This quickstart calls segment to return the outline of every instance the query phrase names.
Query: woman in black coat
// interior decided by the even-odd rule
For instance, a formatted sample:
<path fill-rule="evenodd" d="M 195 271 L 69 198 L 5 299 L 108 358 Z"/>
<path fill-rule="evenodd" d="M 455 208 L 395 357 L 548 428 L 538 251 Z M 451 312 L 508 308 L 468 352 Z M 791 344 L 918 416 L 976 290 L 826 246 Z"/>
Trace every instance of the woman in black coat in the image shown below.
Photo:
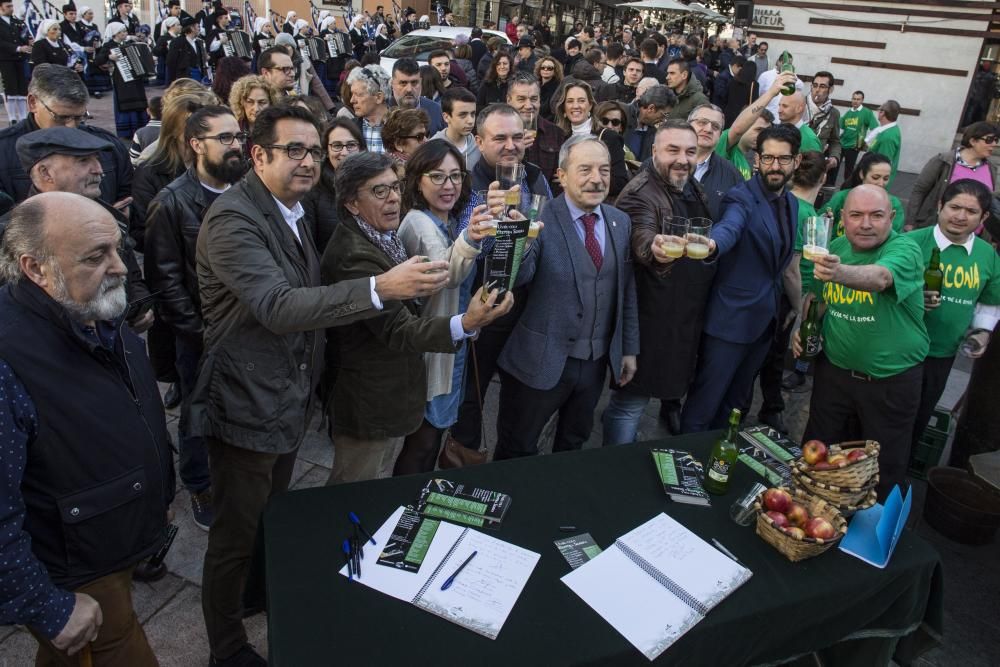
<path fill-rule="evenodd" d="M 512 70 L 513 65 L 511 56 L 506 53 L 498 53 L 493 59 L 484 80 L 480 86 L 477 96 L 477 112 L 481 113 L 489 105 L 495 103 L 506 103 L 507 93 L 507 80 Z"/>
<path fill-rule="evenodd" d="M 199 26 L 196 21 L 184 26 L 180 35 L 172 40 L 169 45 L 166 58 L 167 68 L 167 80 L 168 84 L 180 78 L 192 78 L 199 82 L 205 73 L 202 69 L 204 65 L 204 53 L 199 52 L 198 48 L 204 48 L 204 43 L 196 40 L 194 47 L 188 39 L 195 39 L 199 32 Z"/>
<path fill-rule="evenodd" d="M 313 234 L 317 250 L 322 255 L 339 221 L 337 213 L 334 179 L 337 167 L 349 156 L 367 150 L 365 142 L 356 123 L 345 118 L 335 118 L 326 125 L 322 139 L 323 148 L 327 156 L 322 165 L 320 181 L 306 196 L 302 202 L 308 224 Z"/>
<path fill-rule="evenodd" d="M 50 19 L 41 22 L 37 31 L 37 39 L 33 42 L 30 60 L 32 68 L 44 63 L 67 66 L 71 57 L 71 53 L 68 47 L 63 41 L 59 23 Z M 74 69 L 78 72 L 82 72 L 82 64 L 75 62 Z"/>
<path fill-rule="evenodd" d="M 107 41 L 97 54 L 94 63 L 96 67 L 103 68 L 111 73 L 113 88 L 113 106 L 115 115 L 116 133 L 118 137 L 130 140 L 138 129 L 148 124 L 148 116 L 146 112 L 147 104 L 144 81 L 141 77 L 135 77 L 130 81 L 125 81 L 118 66 L 118 60 L 125 57 L 120 50 L 128 34 L 124 24 L 112 21 L 105 30 Z"/>

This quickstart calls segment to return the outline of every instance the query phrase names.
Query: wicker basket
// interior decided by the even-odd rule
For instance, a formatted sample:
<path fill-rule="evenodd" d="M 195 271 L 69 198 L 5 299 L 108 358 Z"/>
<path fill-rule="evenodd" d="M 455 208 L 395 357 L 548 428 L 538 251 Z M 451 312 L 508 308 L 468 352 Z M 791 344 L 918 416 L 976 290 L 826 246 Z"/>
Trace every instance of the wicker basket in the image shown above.
<path fill-rule="evenodd" d="M 808 493 L 819 497 L 840 508 L 857 505 L 865 501 L 877 484 L 879 479 L 878 474 L 861 487 L 842 487 L 818 481 L 809 475 L 796 468 L 792 470 L 792 479 L 796 486 L 803 489 Z"/>
<path fill-rule="evenodd" d="M 818 469 L 808 464 L 800 458 L 793 463 L 794 468 L 804 473 L 817 482 L 842 488 L 865 488 L 879 472 L 878 459 L 880 448 L 879 442 L 869 440 L 847 442 L 833 445 L 829 447 L 828 457 L 838 453 L 846 453 L 852 449 L 863 447 L 866 455 L 854 461 L 842 462 L 836 467 L 829 469 Z"/>
<path fill-rule="evenodd" d="M 795 562 L 818 556 L 839 542 L 847 530 L 847 522 L 836 508 L 822 499 L 808 494 L 802 490 L 785 488 L 792 496 L 795 501 L 805 507 L 811 516 L 819 516 L 827 519 L 833 526 L 837 535 L 829 540 L 806 537 L 800 539 L 789 535 L 774 524 L 771 518 L 765 514 L 763 502 L 763 491 L 757 498 L 754 505 L 757 512 L 756 531 L 759 536 L 791 561 Z"/>

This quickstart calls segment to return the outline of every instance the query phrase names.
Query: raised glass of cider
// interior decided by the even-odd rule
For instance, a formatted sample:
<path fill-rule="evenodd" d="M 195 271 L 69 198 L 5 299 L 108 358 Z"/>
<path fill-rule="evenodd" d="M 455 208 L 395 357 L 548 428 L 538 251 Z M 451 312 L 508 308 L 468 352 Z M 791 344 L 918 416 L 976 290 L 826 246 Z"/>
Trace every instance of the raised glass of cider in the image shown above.
<path fill-rule="evenodd" d="M 812 216 L 805 219 L 803 233 L 803 256 L 805 260 L 814 261 L 819 257 L 829 254 L 828 250 L 830 226 L 830 218 L 823 216 Z"/>
<path fill-rule="evenodd" d="M 660 247 L 664 254 L 672 258 L 679 258 L 684 256 L 687 241 L 686 237 L 688 228 L 687 219 L 676 217 L 662 224 L 662 228 L 664 233 L 661 239 Z"/>
<path fill-rule="evenodd" d="M 712 224 L 711 220 L 704 218 L 690 218 L 686 237 L 687 241 L 685 250 L 686 254 L 690 259 L 697 260 L 704 260 L 710 255 L 710 233 Z"/>

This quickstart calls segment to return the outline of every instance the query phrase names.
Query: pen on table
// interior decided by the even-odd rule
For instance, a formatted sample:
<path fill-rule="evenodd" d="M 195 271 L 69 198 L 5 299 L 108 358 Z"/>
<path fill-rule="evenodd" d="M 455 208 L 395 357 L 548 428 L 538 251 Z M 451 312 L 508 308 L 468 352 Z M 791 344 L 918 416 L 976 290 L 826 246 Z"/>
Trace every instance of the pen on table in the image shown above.
<path fill-rule="evenodd" d="M 447 590 L 454 582 L 456 578 L 468 564 L 477 554 L 477 551 L 473 551 L 466 559 L 444 583 L 439 590 Z"/>
<path fill-rule="evenodd" d="M 741 561 L 731 552 L 725 547 L 716 539 L 712 538 L 711 540 L 715 547 L 724 554 L 734 561 L 741 565 L 743 565 Z"/>
<path fill-rule="evenodd" d="M 575 526 L 569 525 L 563 525 L 565 526 L 560 526 L 559 529 L 562 532 L 573 532 L 579 529 Z"/>
<path fill-rule="evenodd" d="M 364 528 L 356 514 L 352 511 L 353 512 L 349 512 L 349 517 L 352 523 L 354 523 L 367 538 L 371 541 L 372 545 L 377 545 L 377 543 L 368 531 Z"/>
<path fill-rule="evenodd" d="M 348 540 L 344 540 L 342 546 L 342 550 L 343 550 L 348 568 L 349 579 L 353 581 L 353 571 L 354 571 L 352 558 L 351 557 L 351 552 L 350 545 Z"/>
<path fill-rule="evenodd" d="M 354 538 L 356 547 L 359 553 L 360 558 L 363 560 L 364 556 L 363 543 L 360 538 L 358 531 L 358 526 L 359 525 L 355 524 L 354 529 Z"/>
<path fill-rule="evenodd" d="M 356 575 L 359 580 L 361 577 L 361 567 L 360 550 L 357 538 L 353 543 L 355 562 Z"/>

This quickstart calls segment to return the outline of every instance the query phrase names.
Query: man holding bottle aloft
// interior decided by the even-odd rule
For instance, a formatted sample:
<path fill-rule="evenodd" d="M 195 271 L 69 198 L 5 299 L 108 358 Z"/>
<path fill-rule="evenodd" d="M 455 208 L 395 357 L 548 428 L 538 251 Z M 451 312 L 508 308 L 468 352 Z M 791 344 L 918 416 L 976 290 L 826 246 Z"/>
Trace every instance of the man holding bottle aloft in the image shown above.
<path fill-rule="evenodd" d="M 911 237 L 892 231 L 892 209 L 886 191 L 875 186 L 859 186 L 847 197 L 843 215 L 846 235 L 831 241 L 828 255 L 816 257 L 814 275 L 826 306 L 822 332 L 825 355 L 818 358 L 805 440 L 818 439 L 830 443 L 861 439 L 877 440 L 881 445 L 878 496 L 883 501 L 893 486 L 904 482 L 909 456 L 913 427 L 920 402 L 922 365 L 930 344 L 924 321 L 923 274 L 925 268 L 919 246 Z M 797 332 L 792 346 L 796 356 L 802 355 L 802 346 Z M 806 308 L 814 297 L 807 295 Z"/>
<path fill-rule="evenodd" d="M 956 355 L 960 348 L 970 358 L 979 358 L 984 352 L 1000 314 L 1000 258 L 992 246 L 975 235 L 976 228 L 985 221 L 990 212 L 992 193 L 982 182 L 967 179 L 954 182 L 945 188 L 940 205 L 937 225 L 920 229 L 905 235 L 917 242 L 923 253 L 924 265 L 928 267 L 936 250 L 941 273 L 940 289 L 931 290 L 925 279 L 924 301 L 926 310 L 924 320 L 930 339 L 929 352 L 924 364 L 920 404 L 913 430 L 912 442 L 915 446 L 943 392 Z"/>

